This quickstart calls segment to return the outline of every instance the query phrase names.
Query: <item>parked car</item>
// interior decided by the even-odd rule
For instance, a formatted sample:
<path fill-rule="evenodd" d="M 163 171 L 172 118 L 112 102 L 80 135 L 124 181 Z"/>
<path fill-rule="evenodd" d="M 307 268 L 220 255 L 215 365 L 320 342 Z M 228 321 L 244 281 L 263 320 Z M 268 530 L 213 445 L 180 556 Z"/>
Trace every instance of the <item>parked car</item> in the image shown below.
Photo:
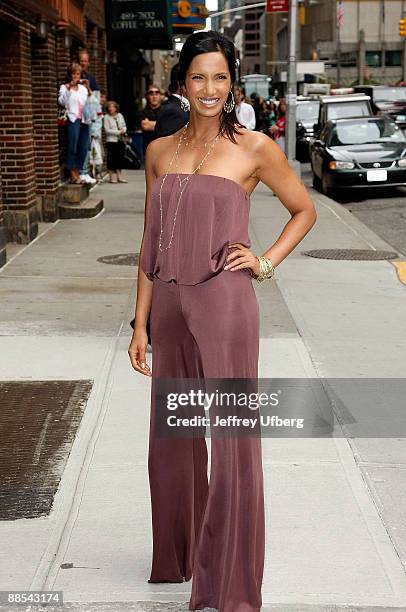
<path fill-rule="evenodd" d="M 394 86 L 385 86 L 359 85 L 354 87 L 355 91 L 364 93 L 370 96 L 371 100 L 372 109 L 375 115 L 388 115 L 395 120 L 398 125 L 403 129 L 406 129 L 406 87 Z"/>
<path fill-rule="evenodd" d="M 317 139 L 326 123 L 330 120 L 350 117 L 373 116 L 373 113 L 370 101 L 370 97 L 364 94 L 349 94 L 345 95 L 337 95 L 321 96 L 320 101 L 318 121 L 314 125 L 314 137 Z"/>
<path fill-rule="evenodd" d="M 327 195 L 333 195 L 335 191 L 344 189 L 397 186 L 406 186 L 406 138 L 403 132 L 393 120 L 388 117 L 366 117 L 331 120 L 327 122 L 318 139 L 311 144 L 310 154 L 313 177 L 313 186 Z"/>
<path fill-rule="evenodd" d="M 318 97 L 297 97 L 296 118 L 296 158 L 298 161 L 305 162 L 309 161 L 309 144 L 313 137 L 314 133 L 313 127 L 318 118 L 320 102 Z"/>

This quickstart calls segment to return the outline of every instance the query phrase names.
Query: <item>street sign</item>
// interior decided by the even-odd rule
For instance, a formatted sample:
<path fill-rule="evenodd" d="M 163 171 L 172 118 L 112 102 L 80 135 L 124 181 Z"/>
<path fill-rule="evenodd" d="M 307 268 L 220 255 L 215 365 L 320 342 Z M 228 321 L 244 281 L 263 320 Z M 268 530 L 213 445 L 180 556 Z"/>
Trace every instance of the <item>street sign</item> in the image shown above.
<path fill-rule="evenodd" d="M 268 13 L 281 13 L 288 12 L 289 8 L 289 4 L 288 0 L 267 0 L 266 11 Z"/>

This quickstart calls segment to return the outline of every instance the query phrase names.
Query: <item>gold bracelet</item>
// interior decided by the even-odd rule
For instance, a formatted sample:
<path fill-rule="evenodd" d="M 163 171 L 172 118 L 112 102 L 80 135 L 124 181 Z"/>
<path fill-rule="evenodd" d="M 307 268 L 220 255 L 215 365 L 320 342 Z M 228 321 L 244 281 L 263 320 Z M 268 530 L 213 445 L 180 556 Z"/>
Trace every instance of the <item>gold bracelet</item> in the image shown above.
<path fill-rule="evenodd" d="M 262 282 L 267 279 L 274 277 L 275 269 L 270 259 L 263 256 L 255 256 L 259 262 L 259 274 L 255 277 L 258 282 Z"/>

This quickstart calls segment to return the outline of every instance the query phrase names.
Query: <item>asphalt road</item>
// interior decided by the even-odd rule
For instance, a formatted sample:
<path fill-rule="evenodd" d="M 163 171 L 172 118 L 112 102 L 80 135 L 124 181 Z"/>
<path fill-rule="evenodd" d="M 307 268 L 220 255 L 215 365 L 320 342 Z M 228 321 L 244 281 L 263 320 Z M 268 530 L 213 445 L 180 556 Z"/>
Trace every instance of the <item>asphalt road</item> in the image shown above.
<path fill-rule="evenodd" d="M 406 187 L 402 188 L 382 189 L 355 190 L 349 193 L 348 196 L 337 201 L 358 218 L 367 226 L 379 235 L 386 241 L 402 256 L 406 257 Z M 302 164 L 302 178 L 306 186 L 312 187 L 312 176 L 310 164 Z"/>

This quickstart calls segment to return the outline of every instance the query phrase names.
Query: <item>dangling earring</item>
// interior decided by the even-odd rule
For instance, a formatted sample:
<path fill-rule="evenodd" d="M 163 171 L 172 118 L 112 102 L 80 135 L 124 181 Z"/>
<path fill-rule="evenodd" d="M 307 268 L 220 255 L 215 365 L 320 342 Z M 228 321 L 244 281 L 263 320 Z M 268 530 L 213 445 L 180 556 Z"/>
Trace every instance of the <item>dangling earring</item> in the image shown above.
<path fill-rule="evenodd" d="M 223 107 L 225 112 L 228 113 L 229 113 L 234 109 L 235 105 L 235 101 L 234 96 L 232 91 L 230 90 L 231 97 L 231 101 L 230 102 L 226 101 Z"/>
<path fill-rule="evenodd" d="M 181 94 L 180 104 L 182 112 L 188 112 L 189 110 L 189 105 L 187 100 L 183 96 L 183 94 Z"/>

